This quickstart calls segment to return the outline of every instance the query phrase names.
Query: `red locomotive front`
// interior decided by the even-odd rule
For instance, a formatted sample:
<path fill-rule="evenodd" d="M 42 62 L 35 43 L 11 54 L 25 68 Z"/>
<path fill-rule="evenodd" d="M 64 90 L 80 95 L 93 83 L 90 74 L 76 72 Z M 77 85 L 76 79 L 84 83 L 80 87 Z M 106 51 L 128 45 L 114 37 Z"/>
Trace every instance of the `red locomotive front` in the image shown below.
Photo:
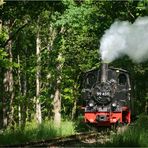
<path fill-rule="evenodd" d="M 84 118 L 86 123 L 90 123 L 94 124 L 98 126 L 109 126 L 120 123 L 121 124 L 127 124 L 131 122 L 130 99 L 130 90 L 131 90 L 128 72 L 126 70 L 115 68 L 108 68 L 108 64 L 104 63 L 101 66 L 101 70 L 97 69 L 92 70 L 85 73 L 83 82 L 82 96 L 85 101 L 84 114 Z"/>

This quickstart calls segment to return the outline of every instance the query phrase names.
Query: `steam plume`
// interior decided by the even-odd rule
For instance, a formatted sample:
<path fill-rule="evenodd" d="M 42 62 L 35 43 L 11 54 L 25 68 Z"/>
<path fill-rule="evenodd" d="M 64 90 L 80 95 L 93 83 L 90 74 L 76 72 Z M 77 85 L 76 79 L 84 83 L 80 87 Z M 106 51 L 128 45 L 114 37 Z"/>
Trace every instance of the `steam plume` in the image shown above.
<path fill-rule="evenodd" d="M 106 31 L 101 40 L 100 48 L 102 59 L 103 61 L 107 62 L 111 62 L 117 58 L 118 58 L 124 55 L 128 55 L 134 62 L 142 62 L 148 59 L 148 17 L 140 17 L 132 24 L 127 21 L 118 21 L 114 22 L 111 26 L 110 29 L 106 30 Z"/>

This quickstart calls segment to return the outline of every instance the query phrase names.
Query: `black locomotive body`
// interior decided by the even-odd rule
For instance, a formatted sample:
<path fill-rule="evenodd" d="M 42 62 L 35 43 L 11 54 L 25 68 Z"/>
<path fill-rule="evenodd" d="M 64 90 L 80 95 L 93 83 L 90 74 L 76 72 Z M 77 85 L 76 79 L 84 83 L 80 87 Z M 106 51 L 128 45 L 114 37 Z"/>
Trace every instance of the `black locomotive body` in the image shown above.
<path fill-rule="evenodd" d="M 131 106 L 130 91 L 131 89 L 129 75 L 127 71 L 122 69 L 114 68 L 108 68 L 108 64 L 103 63 L 101 67 L 101 69 L 97 69 L 91 70 L 85 73 L 83 77 L 83 82 L 82 97 L 85 101 L 84 110 L 84 118 L 86 123 L 91 123 L 95 124 L 99 126 L 109 126 L 113 124 L 120 123 L 130 123 L 131 121 L 131 117 L 130 104 Z"/>

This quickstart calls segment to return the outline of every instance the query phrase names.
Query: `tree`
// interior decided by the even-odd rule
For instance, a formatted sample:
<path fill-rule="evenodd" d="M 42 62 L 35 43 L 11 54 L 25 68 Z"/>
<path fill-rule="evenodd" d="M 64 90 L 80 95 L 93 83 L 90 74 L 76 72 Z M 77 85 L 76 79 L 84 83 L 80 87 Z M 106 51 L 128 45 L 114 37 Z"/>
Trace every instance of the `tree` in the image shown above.
<path fill-rule="evenodd" d="M 37 24 L 37 28 L 36 43 L 36 56 L 37 60 L 36 73 L 36 117 L 37 123 L 41 123 L 42 121 L 42 119 L 41 106 L 39 98 L 40 96 L 40 77 L 41 77 L 40 73 L 41 69 L 40 71 L 41 56 L 40 53 L 41 55 L 40 51 L 41 53 L 40 49 L 41 51 L 41 46 L 40 33 L 40 29 L 38 25 Z M 38 20 L 39 22 L 39 19 Z"/>
<path fill-rule="evenodd" d="M 0 110 L 1 108 L 0 116 L 3 116 L 4 124 L 7 127 L 8 113 L 10 119 L 8 122 L 18 124 L 25 128 L 26 122 L 36 118 L 38 123 L 41 123 L 41 119 L 54 119 L 55 123 L 60 126 L 61 117 L 67 117 L 74 119 L 77 109 L 78 101 L 84 99 L 80 97 L 80 84 L 81 74 L 90 69 L 99 67 L 101 62 L 99 48 L 99 43 L 101 38 L 104 33 L 116 19 L 133 21 L 139 16 L 147 15 L 147 6 L 141 1 L 127 1 L 123 2 L 117 1 L 96 1 L 92 0 L 82 1 L 72 1 L 62 0 L 64 1 L 42 2 L 31 2 L 27 1 L 19 2 L 6 2 L 0 9 L 2 16 L 1 15 L 0 44 L 1 44 L 0 51 L 0 87 L 3 93 L 4 94 L 0 94 Z M 144 80 L 147 79 L 147 62 L 140 64 L 134 64 L 126 57 L 113 62 L 111 65 L 120 67 L 127 68 L 132 75 L 132 82 L 135 89 L 134 90 L 135 97 L 138 98 L 139 108 L 146 106 L 146 101 L 147 85 Z"/>

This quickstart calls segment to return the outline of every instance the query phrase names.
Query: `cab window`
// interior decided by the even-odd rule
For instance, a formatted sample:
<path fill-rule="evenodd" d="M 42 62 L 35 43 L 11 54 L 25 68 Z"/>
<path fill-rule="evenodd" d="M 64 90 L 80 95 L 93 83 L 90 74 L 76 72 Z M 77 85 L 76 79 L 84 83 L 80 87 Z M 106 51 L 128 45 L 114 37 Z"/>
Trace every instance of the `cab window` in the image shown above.
<path fill-rule="evenodd" d="M 89 87 L 93 87 L 91 86 L 95 83 L 96 79 L 96 76 L 95 75 L 91 73 L 92 74 L 88 74 L 87 77 L 87 81 L 86 79 L 87 82 L 87 86 Z"/>
<path fill-rule="evenodd" d="M 118 79 L 118 83 L 121 85 L 126 85 L 127 81 L 127 78 L 125 74 L 121 73 L 120 75 L 119 73 Z"/>

